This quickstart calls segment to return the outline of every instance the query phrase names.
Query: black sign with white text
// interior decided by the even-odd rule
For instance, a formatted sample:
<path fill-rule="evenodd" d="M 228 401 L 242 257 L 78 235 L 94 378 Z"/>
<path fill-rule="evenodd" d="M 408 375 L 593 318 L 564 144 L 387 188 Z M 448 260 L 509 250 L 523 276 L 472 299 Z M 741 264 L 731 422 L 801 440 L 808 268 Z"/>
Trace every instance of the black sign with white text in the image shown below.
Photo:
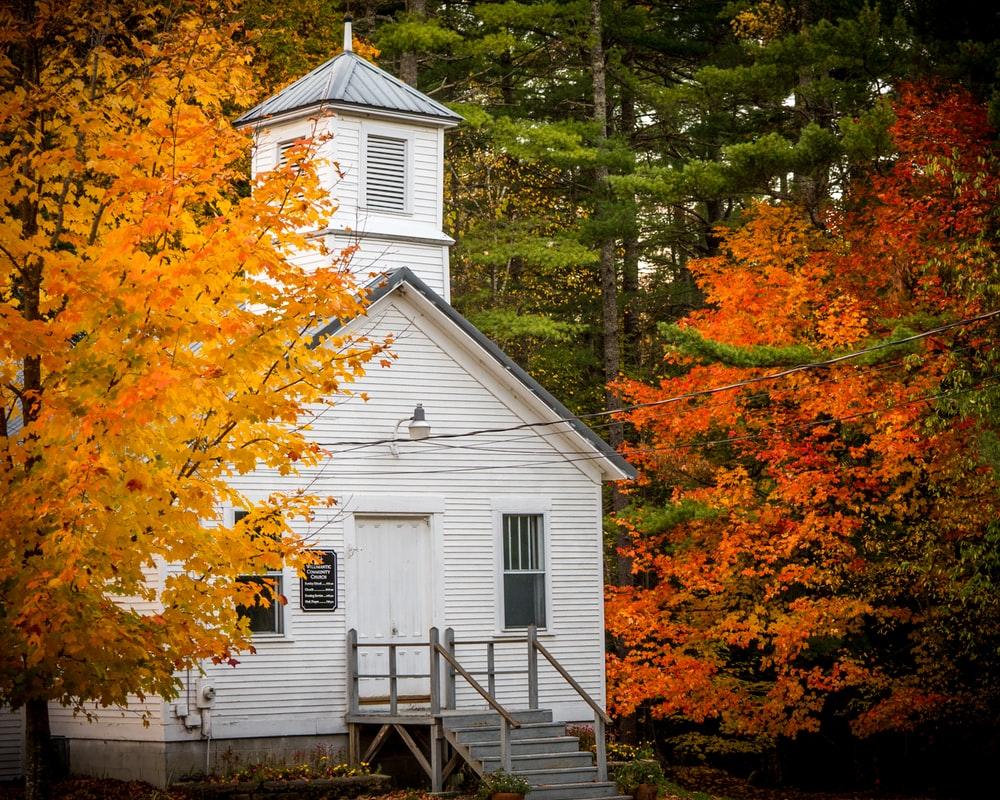
<path fill-rule="evenodd" d="M 337 583 L 337 559 L 335 551 L 323 550 L 316 550 L 315 553 L 321 556 L 321 561 L 304 567 L 305 577 L 300 580 L 300 606 L 303 611 L 312 612 L 326 612 L 336 610 L 338 606 Z"/>

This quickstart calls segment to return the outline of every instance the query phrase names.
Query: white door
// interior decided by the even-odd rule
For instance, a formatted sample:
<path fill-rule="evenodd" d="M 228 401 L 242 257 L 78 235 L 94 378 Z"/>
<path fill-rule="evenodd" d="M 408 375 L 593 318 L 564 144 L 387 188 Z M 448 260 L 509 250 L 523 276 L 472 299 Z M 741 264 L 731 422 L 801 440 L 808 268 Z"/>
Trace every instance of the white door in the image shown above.
<path fill-rule="evenodd" d="M 428 647 L 415 644 L 427 642 L 432 621 L 432 570 L 430 524 L 427 517 L 355 516 L 356 539 L 354 576 L 356 589 L 355 616 L 359 643 L 396 643 L 396 674 L 425 676 L 429 671 Z M 399 679 L 397 689 L 401 708 L 427 704 L 429 700 L 429 677 Z M 361 647 L 359 651 L 359 674 L 385 675 L 389 673 L 389 647 Z M 388 679 L 361 679 L 360 684 L 360 701 L 369 708 L 387 705 L 390 691 Z M 373 703 L 383 697 L 383 702 Z"/>

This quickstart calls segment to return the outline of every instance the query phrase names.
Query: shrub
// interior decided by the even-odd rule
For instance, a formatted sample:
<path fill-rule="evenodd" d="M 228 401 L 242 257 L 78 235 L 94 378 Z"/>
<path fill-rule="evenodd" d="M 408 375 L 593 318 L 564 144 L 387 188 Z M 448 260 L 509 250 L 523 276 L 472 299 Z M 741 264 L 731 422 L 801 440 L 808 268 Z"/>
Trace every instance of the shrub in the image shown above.
<path fill-rule="evenodd" d="M 572 725 L 566 727 L 566 734 L 569 736 L 576 736 L 579 740 L 580 750 L 593 752 L 596 748 L 596 743 L 595 734 L 593 726 L 585 725 Z"/>
<path fill-rule="evenodd" d="M 526 795 L 530 788 L 528 781 L 521 776 L 499 770 L 493 773 L 489 773 L 482 778 L 476 796 L 478 800 L 489 800 L 495 793 L 504 792 Z"/>
<path fill-rule="evenodd" d="M 636 787 L 642 784 L 654 784 L 662 787 L 665 782 L 665 776 L 661 764 L 649 750 L 640 750 L 644 756 L 625 763 L 617 768 L 614 775 L 616 783 L 624 794 L 633 794 Z"/>

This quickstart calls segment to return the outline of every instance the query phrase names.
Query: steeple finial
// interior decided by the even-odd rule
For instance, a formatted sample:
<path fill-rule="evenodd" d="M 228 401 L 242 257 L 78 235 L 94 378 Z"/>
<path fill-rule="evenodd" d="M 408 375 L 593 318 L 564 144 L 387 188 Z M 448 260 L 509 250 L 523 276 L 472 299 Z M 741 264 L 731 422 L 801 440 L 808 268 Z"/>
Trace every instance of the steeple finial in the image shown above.
<path fill-rule="evenodd" d="M 344 52 L 353 52 L 352 15 L 346 14 L 344 20 L 344 31 L 343 48 Z"/>

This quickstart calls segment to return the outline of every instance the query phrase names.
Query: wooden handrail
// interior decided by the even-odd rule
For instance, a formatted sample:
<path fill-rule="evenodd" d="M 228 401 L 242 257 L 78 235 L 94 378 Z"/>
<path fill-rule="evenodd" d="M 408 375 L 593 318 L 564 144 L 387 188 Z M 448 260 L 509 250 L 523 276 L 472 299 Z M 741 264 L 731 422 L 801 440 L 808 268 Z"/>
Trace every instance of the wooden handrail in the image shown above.
<path fill-rule="evenodd" d="M 524 644 L 528 641 L 526 637 L 494 637 L 496 638 L 476 639 L 466 639 L 456 640 L 455 644 L 463 646 L 470 645 L 486 645 L 491 643 L 496 645 L 515 644 Z"/>
<path fill-rule="evenodd" d="M 565 669 L 549 651 L 536 639 L 534 643 L 535 648 L 544 655 L 549 662 L 571 686 L 602 720 L 606 724 L 610 724 L 610 719 L 603 709 L 593 699 L 583 688 Z"/>
<path fill-rule="evenodd" d="M 514 719 L 504 707 L 497 702 L 455 658 L 451 654 L 445 647 L 435 643 L 434 648 L 452 667 L 458 673 L 485 699 L 490 706 L 502 716 L 511 727 L 520 728 L 521 723 Z"/>

